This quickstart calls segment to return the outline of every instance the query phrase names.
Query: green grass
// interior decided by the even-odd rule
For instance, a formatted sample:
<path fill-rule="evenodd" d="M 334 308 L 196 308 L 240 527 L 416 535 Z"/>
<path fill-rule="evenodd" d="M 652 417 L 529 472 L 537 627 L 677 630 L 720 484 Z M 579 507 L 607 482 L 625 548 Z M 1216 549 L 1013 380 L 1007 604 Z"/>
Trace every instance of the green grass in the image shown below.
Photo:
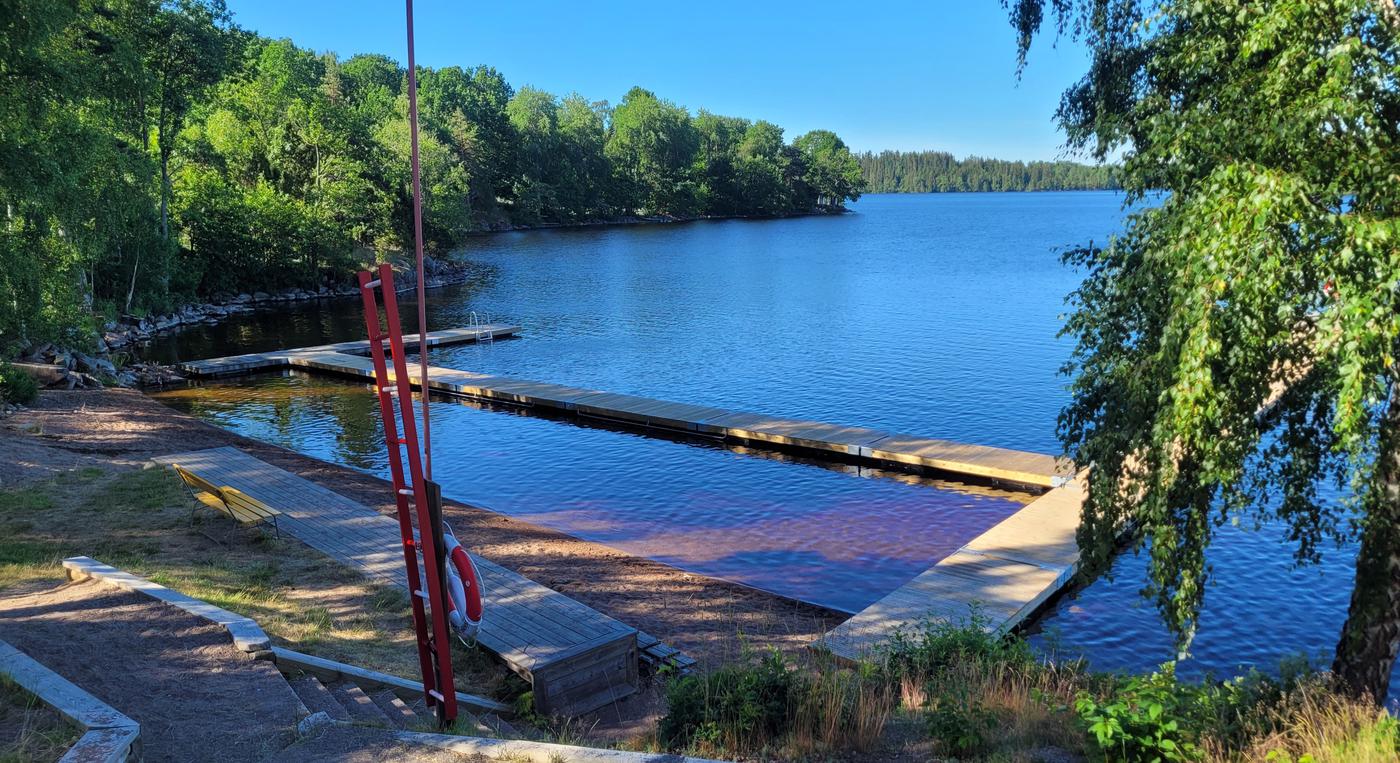
<path fill-rule="evenodd" d="M 195 502 L 172 471 L 160 468 L 130 469 L 88 467 L 18 489 L 0 490 L 0 589 L 60 582 L 65 576 L 60 560 L 74 555 L 86 555 L 256 620 L 275 642 L 293 649 L 410 678 L 417 677 L 418 666 L 408 597 L 397 587 L 372 583 L 356 572 L 291 538 L 278 539 L 263 529 L 246 527 Z M 455 665 L 462 691 L 491 693 L 513 688 L 505 671 L 475 650 L 460 649 Z"/>
<path fill-rule="evenodd" d="M 1273 679 L 1257 674 L 1222 682 L 1179 681 L 1168 667 L 1149 677 L 1094 673 L 1080 661 L 1058 662 L 1035 655 L 1023 640 L 991 633 L 975 617 L 965 623 L 932 622 L 896 636 L 864 662 L 852 667 L 817 655 L 797 665 L 776 654 L 752 655 L 707 674 L 672 681 L 668 691 L 669 711 L 657 726 L 657 747 L 705 756 L 789 760 L 867 759 L 988 761 L 1026 763 L 1047 758 L 1098 761 L 1277 761 L 1281 763 L 1376 763 L 1400 760 L 1400 723 L 1376 706 L 1347 700 L 1329 689 L 1327 675 L 1292 669 Z"/>

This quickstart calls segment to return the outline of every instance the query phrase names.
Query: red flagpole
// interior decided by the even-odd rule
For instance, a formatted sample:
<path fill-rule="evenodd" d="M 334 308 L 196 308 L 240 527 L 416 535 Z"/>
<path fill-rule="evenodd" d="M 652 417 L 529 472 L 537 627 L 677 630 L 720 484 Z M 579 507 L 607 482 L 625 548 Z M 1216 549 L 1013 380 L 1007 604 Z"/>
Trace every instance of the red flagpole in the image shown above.
<path fill-rule="evenodd" d="M 425 274 L 423 248 L 421 191 L 418 130 L 416 68 L 414 42 L 413 0 L 406 0 L 408 65 L 409 111 L 411 131 L 412 196 L 414 224 L 414 239 L 417 279 L 417 301 L 420 363 L 420 397 L 422 413 L 422 434 L 425 478 L 432 480 L 432 468 L 429 417 L 428 368 L 428 354 L 425 289 Z"/>

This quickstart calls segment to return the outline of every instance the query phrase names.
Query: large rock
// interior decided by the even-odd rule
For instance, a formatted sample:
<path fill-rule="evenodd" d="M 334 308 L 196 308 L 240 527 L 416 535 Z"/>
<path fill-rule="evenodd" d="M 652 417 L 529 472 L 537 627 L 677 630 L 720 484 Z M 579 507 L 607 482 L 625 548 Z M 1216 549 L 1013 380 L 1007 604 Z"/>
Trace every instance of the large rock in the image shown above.
<path fill-rule="evenodd" d="M 66 383 L 69 375 L 66 367 L 51 364 L 26 362 L 14 362 L 12 366 L 26 373 L 42 386 L 52 386 Z"/>
<path fill-rule="evenodd" d="M 76 368 L 80 371 L 96 375 L 114 376 L 117 370 L 114 364 L 109 360 L 99 357 L 95 357 L 80 353 L 75 353 L 76 362 Z"/>

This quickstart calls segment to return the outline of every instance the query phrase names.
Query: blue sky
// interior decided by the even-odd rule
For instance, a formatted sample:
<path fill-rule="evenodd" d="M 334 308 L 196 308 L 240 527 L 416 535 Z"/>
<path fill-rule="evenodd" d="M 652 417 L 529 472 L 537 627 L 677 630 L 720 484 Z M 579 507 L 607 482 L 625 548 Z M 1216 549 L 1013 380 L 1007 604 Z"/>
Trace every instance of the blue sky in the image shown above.
<path fill-rule="evenodd" d="M 532 85 L 560 95 L 575 91 L 590 99 L 617 102 L 630 86 L 640 85 L 690 109 L 773 121 L 786 129 L 789 138 L 813 128 L 833 129 L 855 149 L 935 149 L 1012 159 L 1061 158 L 1063 137 L 1052 121 L 1059 94 L 1085 70 L 1085 52 L 1070 40 L 1038 39 L 1023 79 L 1014 77 L 1014 35 L 998 0 L 927 0 L 917 3 L 729 2 L 463 2 L 459 0 L 415 0 L 418 63 L 429 66 L 492 64 L 515 86 Z M 302 46 L 343 55 L 375 51 L 405 61 L 403 3 L 395 0 L 227 0 L 239 25 L 271 37 L 289 37 Z"/>

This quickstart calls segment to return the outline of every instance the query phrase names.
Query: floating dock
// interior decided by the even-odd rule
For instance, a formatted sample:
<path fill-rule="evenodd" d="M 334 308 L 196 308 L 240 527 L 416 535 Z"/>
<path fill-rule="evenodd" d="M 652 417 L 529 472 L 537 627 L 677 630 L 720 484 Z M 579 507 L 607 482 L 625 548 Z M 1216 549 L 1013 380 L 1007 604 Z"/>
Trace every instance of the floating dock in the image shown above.
<path fill-rule="evenodd" d="M 1076 535 L 1087 489 L 1087 468 L 1065 483 L 1053 488 L 907 583 L 830 631 L 818 644 L 845 660 L 856 661 L 867 655 L 896 632 L 915 632 L 928 621 L 967 622 L 975 613 L 985 627 L 1008 631 L 1025 621 L 1071 580 L 1078 570 L 1080 557 Z M 1282 366 L 1255 415 L 1260 418 L 1270 415 L 1290 388 L 1310 372 L 1311 366 Z"/>
<path fill-rule="evenodd" d="M 974 613 L 987 628 L 1009 630 L 1024 621 L 1072 579 L 1078 569 L 1079 555 L 1076 533 L 1086 492 L 1085 475 L 1081 474 L 1069 482 L 1048 491 L 909 582 L 831 630 L 820 643 L 837 656 L 853 661 L 861 659 L 896 632 L 915 632 L 927 621 L 968 622 Z"/>
<path fill-rule="evenodd" d="M 430 366 L 427 384 L 432 391 L 491 401 L 545 408 L 633 425 L 717 437 L 727 440 L 807 451 L 888 465 L 906 465 L 1038 489 L 1053 488 L 1066 483 L 1073 473 L 1053 456 L 986 446 L 972 445 L 860 427 L 791 419 L 738 411 Z M 366 341 L 359 341 L 182 363 L 181 370 L 195 377 L 220 377 L 289 367 L 373 380 L 374 370 Z M 518 327 L 493 325 L 474 329 L 456 329 L 427 333 L 429 348 L 515 334 Z M 421 389 L 417 366 L 409 369 L 411 384 Z M 405 344 L 417 347 L 418 335 L 405 336 Z"/>
<path fill-rule="evenodd" d="M 1076 534 L 1087 493 L 1087 473 L 1054 456 L 912 436 L 864 428 L 791 419 L 432 367 L 428 369 L 429 389 L 466 397 L 551 408 L 636 425 L 721 437 L 725 439 L 841 456 L 881 464 L 904 464 L 1042 490 L 1043 494 L 929 569 L 829 632 L 818 644 L 844 659 L 859 660 L 899 631 L 910 631 L 931 620 L 966 621 L 975 613 L 986 628 L 1008 630 L 1024 622 L 1075 576 L 1080 560 Z M 218 376 L 292 366 L 373 380 L 373 368 L 365 341 L 187 363 L 182 369 L 194 376 Z M 1308 368 L 1282 367 L 1258 413 L 1267 415 L 1293 383 L 1307 374 Z M 482 330 L 458 329 L 427 334 L 428 346 L 476 341 Z M 492 336 L 515 334 L 516 327 L 491 326 Z M 410 373 L 412 384 L 420 387 L 415 368 Z"/>
<path fill-rule="evenodd" d="M 897 631 L 914 629 L 929 619 L 967 620 L 974 610 L 988 627 L 1008 629 L 1022 622 L 1071 580 L 1078 568 L 1079 554 L 1075 535 L 1085 494 L 1084 474 L 1076 475 L 1069 464 L 1048 455 L 920 437 L 866 428 L 798 420 L 429 366 L 429 389 L 458 396 L 528 406 L 540 406 L 576 415 L 748 443 L 843 457 L 883 465 L 906 465 L 1047 491 L 940 562 L 828 633 L 821 643 L 839 657 L 856 661 Z M 374 368 L 364 341 L 215 359 L 183 364 L 182 371 L 197 377 L 216 377 L 283 368 L 295 368 L 374 380 Z M 491 326 L 479 330 L 459 329 L 427 334 L 428 346 L 477 341 L 481 330 L 500 337 L 517 332 L 514 326 Z M 410 382 L 421 389 L 417 366 L 410 366 Z M 405 339 L 416 347 L 417 335 Z"/>

